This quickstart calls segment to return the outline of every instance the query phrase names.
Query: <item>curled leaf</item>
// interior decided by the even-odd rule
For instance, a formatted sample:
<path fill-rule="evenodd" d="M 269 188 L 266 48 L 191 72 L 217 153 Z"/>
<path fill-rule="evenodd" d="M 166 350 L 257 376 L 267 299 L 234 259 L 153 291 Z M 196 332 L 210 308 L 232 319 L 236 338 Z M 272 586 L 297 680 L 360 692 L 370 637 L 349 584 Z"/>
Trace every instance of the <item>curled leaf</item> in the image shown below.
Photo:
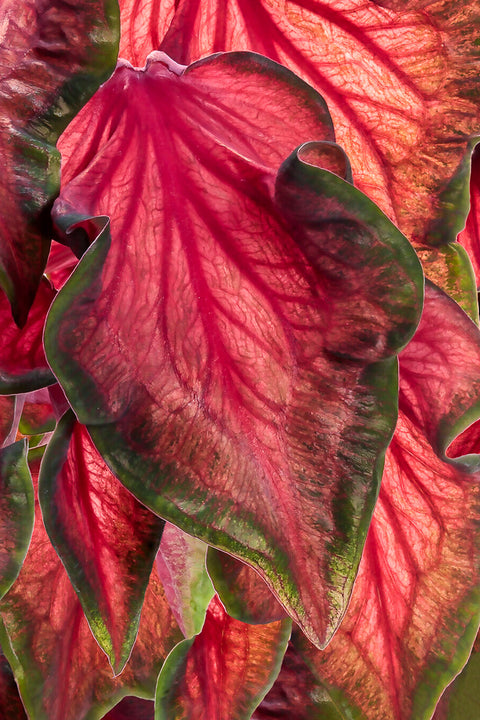
<path fill-rule="evenodd" d="M 72 125 L 65 139 L 69 155 L 64 188 L 55 208 L 55 219 L 67 242 L 71 229 L 82 229 L 91 242 L 99 234 L 57 297 L 47 320 L 45 342 L 49 361 L 80 421 L 87 425 L 97 448 L 125 486 L 153 511 L 193 535 L 252 564 L 292 616 L 319 647 L 329 640 L 345 610 L 377 492 L 383 459 L 396 419 L 396 353 L 412 336 L 422 304 L 423 278 L 413 248 L 372 202 L 339 176 L 316 166 L 319 161 L 340 172 L 349 172 L 344 154 L 331 142 L 330 120 L 321 97 L 286 70 L 249 52 L 212 56 L 183 70 L 158 53 L 140 71 L 123 63 Z M 299 136 L 328 138 L 295 150 Z M 139 137 L 152 152 L 134 153 Z M 86 124 L 94 115 L 99 123 L 90 135 Z"/>

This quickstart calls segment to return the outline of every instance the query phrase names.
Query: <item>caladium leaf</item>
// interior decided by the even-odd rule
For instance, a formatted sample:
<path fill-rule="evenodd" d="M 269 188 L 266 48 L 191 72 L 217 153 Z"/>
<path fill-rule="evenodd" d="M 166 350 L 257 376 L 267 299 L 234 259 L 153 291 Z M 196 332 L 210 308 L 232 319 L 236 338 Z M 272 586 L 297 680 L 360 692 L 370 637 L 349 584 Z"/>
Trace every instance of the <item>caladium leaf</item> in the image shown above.
<path fill-rule="evenodd" d="M 0 652 L 0 715 L 3 720 L 28 720 L 26 713 L 19 694 L 17 685 L 11 669 L 5 656 Z"/>
<path fill-rule="evenodd" d="M 306 144 L 282 163 L 301 137 L 330 135 L 330 124 L 322 99 L 288 71 L 254 54 L 234 53 L 210 57 L 184 70 L 155 54 L 143 72 L 123 64 L 69 128 L 66 176 L 70 177 L 55 208 L 55 219 L 68 241 L 69 226 L 100 234 L 57 297 L 47 320 L 45 343 L 49 361 L 80 421 L 88 426 L 94 442 L 119 479 L 148 507 L 189 533 L 252 564 L 318 647 L 327 643 L 345 610 L 378 488 L 383 457 L 396 420 L 396 351 L 409 339 L 418 320 L 424 283 L 418 260 L 405 238 L 367 198 L 340 177 L 315 166 L 319 162 L 346 173 L 345 155 L 331 142 Z M 134 155 L 135 139 L 140 138 L 152 151 Z M 89 140 L 88 125 L 93 115 L 100 123 Z M 111 217 L 112 241 L 109 249 L 107 216 Z"/>
<path fill-rule="evenodd" d="M 207 717 L 211 720 L 250 720 L 253 711 L 271 687 L 279 672 L 291 632 L 291 621 L 287 619 L 266 625 L 249 625 L 230 618 L 216 595 L 209 606 L 202 632 L 193 639 L 183 641 L 170 653 L 159 675 L 156 694 L 155 720 L 202 720 Z"/>
<path fill-rule="evenodd" d="M 44 528 L 39 507 L 37 502 L 35 525 L 30 547 L 17 580 L 0 604 L 0 612 L 3 623 L 0 628 L 2 648 L 14 672 L 27 713 L 36 720 L 98 720 L 124 696 L 133 694 L 152 699 L 157 676 L 167 654 L 183 637 L 171 613 L 156 572 L 152 571 L 144 602 L 137 640 L 131 656 L 122 674 L 115 679 L 107 658 L 94 639 L 77 597 L 60 560 L 50 542 Z M 38 459 L 30 464 L 35 486 L 38 473 Z"/>
<path fill-rule="evenodd" d="M 120 673 L 129 657 L 136 638 L 144 596 L 165 523 L 137 501 L 114 477 L 93 445 L 86 429 L 78 423 L 71 409 L 60 421 L 46 451 L 40 474 L 39 493 L 45 527 L 77 593 L 90 626 L 98 642 L 107 655 L 116 674 Z"/>
<path fill-rule="evenodd" d="M 329 697 L 325 689 L 314 676 L 291 642 L 290 641 L 285 655 L 280 673 L 272 688 L 252 716 L 252 720 L 315 720 L 344 720 Z"/>
<path fill-rule="evenodd" d="M 156 559 L 156 568 L 163 585 L 168 602 L 185 637 L 189 638 L 201 631 L 208 606 L 214 594 L 214 589 L 205 567 L 207 546 L 201 541 L 188 535 L 178 528 L 167 522 L 163 532 L 160 546 Z"/>
<path fill-rule="evenodd" d="M 321 654 L 312 647 L 305 652 L 312 667 L 346 717 L 361 720 L 430 720 L 440 694 L 465 663 L 478 630 L 480 599 L 479 534 L 479 468 L 478 455 L 449 460 L 444 453 L 450 441 L 480 410 L 480 333 L 458 306 L 438 289 L 427 286 L 424 313 L 416 336 L 400 355 L 399 423 L 387 454 L 382 484 L 348 611 L 329 647 Z"/>
<path fill-rule="evenodd" d="M 458 240 L 468 253 L 474 268 L 476 278 L 477 288 L 480 288 L 480 145 L 477 145 L 472 155 L 471 164 L 470 191 L 470 208 L 465 227 L 459 235 Z"/>
<path fill-rule="evenodd" d="M 0 331 L 2 338 L 2 343 L 0 347 L 0 393 L 5 394 L 27 393 L 55 382 L 56 380 L 49 367 L 44 354 L 42 339 L 43 327 L 48 310 L 55 295 L 55 292 L 49 281 L 43 278 L 40 285 L 26 325 L 20 330 L 12 318 L 9 302 L 5 294 L 0 290 Z"/>
<path fill-rule="evenodd" d="M 118 38 L 118 8 L 113 0 L 82 0 L 75 4 L 75 10 L 62 0 L 26 0 L 20 5 L 14 0 L 3 0 L 0 10 L 0 145 L 3 167 L 0 183 L 0 203 L 2 210 L 0 225 L 0 284 L 8 296 L 16 322 L 23 327 L 46 264 L 50 240 L 49 210 L 59 188 L 59 156 L 54 146 L 61 132 L 98 87 L 111 73 L 115 63 Z"/>
<path fill-rule="evenodd" d="M 288 0 L 178 0 L 174 3 L 161 0 L 120 0 L 122 34 L 119 54 L 139 66 L 150 51 L 162 49 L 179 63 L 188 63 L 215 51 L 252 50 L 284 64 L 320 91 L 327 102 L 334 121 L 337 139 L 351 159 L 356 185 L 380 206 L 408 237 L 434 245 L 454 240 L 467 211 L 468 169 L 471 136 L 479 133 L 478 106 L 480 91 L 477 68 L 480 51 L 477 42 L 480 11 L 477 2 L 441 3 L 434 1 L 410 4 L 408 13 L 403 1 L 389 11 L 370 0 L 355 0 Z"/>
<path fill-rule="evenodd" d="M 7 592 L 17 577 L 27 552 L 33 530 L 34 514 L 34 503 L 32 482 L 27 462 L 27 446 L 25 440 L 21 440 L 11 445 L 0 449 L 0 599 Z"/>
<path fill-rule="evenodd" d="M 285 611 L 260 577 L 252 568 L 233 557 L 214 548 L 209 548 L 207 555 L 207 569 L 216 591 L 223 605 L 230 616 L 243 622 L 255 624 L 265 624 L 283 619 L 285 615 Z"/>

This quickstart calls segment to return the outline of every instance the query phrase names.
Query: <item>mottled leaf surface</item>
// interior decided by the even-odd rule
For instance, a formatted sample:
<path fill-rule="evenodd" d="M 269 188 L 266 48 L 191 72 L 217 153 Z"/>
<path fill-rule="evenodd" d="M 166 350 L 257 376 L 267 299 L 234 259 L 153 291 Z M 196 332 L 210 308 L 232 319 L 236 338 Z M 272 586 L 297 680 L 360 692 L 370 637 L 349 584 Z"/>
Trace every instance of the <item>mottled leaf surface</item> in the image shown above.
<path fill-rule="evenodd" d="M 338 176 L 315 165 L 320 162 L 346 174 L 345 156 L 329 141 L 306 144 L 292 153 L 301 137 L 330 137 L 330 122 L 321 98 L 289 72 L 257 55 L 232 53 L 212 57 L 182 70 L 157 54 L 142 72 L 123 64 L 69 128 L 64 190 L 55 207 L 55 219 L 67 239 L 69 226 L 100 234 L 57 297 L 48 319 L 45 340 L 49 361 L 80 421 L 88 426 L 96 446 L 122 482 L 148 507 L 189 533 L 253 564 L 312 640 L 321 647 L 330 637 L 345 609 L 377 491 L 385 447 L 390 439 L 396 416 L 396 350 L 410 338 L 419 315 L 423 286 L 418 260 L 405 238 L 366 197 Z M 87 124 L 93 115 L 99 123 L 89 134 Z M 135 152 L 140 137 L 146 150 Z"/>
<path fill-rule="evenodd" d="M 93 445 L 86 429 L 78 423 L 71 409 L 60 421 L 47 449 L 42 465 L 39 484 L 40 501 L 46 530 L 65 567 L 79 598 L 91 628 L 98 642 L 109 658 L 115 673 L 120 673 L 129 656 L 136 638 L 144 595 L 165 523 L 137 501 L 114 477 Z"/>
<path fill-rule="evenodd" d="M 291 632 L 291 623 L 289 619 L 266 625 L 247 625 L 231 618 L 227 615 L 217 596 L 213 596 L 201 633 L 191 640 L 185 640 L 174 649 L 167 659 L 159 676 L 156 693 L 155 720 L 226 720 L 250 720 L 253 711 L 271 687 L 278 674 Z"/>
<path fill-rule="evenodd" d="M 53 383 L 55 379 L 48 366 L 43 349 L 42 338 L 43 328 L 47 312 L 56 294 L 49 281 L 44 278 L 41 282 L 26 325 L 20 330 L 12 317 L 9 302 L 4 292 L 0 290 L 0 332 L 2 339 L 0 347 L 0 393 L 5 394 L 26 393 Z"/>
<path fill-rule="evenodd" d="M 222 603 L 230 616 L 243 622 L 258 624 L 265 624 L 283 619 L 286 615 L 283 608 L 258 574 L 249 566 L 233 557 L 214 548 L 209 548 L 207 555 L 207 569 L 216 591 Z"/>
<path fill-rule="evenodd" d="M 467 212 L 468 168 L 471 135 L 479 133 L 478 105 L 480 93 L 477 65 L 480 53 L 477 41 L 480 12 L 478 2 L 443 2 L 401 3 L 388 9 L 368 0 L 286 0 L 179 0 L 175 3 L 158 0 L 120 0 L 121 26 L 120 56 L 142 66 L 149 51 L 162 49 L 178 62 L 188 63 L 212 52 L 231 50 L 253 50 L 287 66 L 316 88 L 325 97 L 333 118 L 337 139 L 351 159 L 355 184 L 380 206 L 410 239 L 435 245 L 454 240 Z"/>
<path fill-rule="evenodd" d="M 0 10 L 0 147 L 3 166 L 0 181 L 0 285 L 8 296 L 16 323 L 24 325 L 45 267 L 50 241 L 49 209 L 59 189 L 59 156 L 54 146 L 60 134 L 72 118 L 112 71 L 115 63 L 118 37 L 118 9 L 112 0 L 83 0 L 74 3 L 69 0 L 26 0 L 19 4 L 13 0 L 3 0 Z"/>
<path fill-rule="evenodd" d="M 458 240 L 468 253 L 475 272 L 477 288 L 480 288 L 480 145 L 477 145 L 472 155 L 471 164 L 470 193 L 470 207 L 466 222 L 465 227 L 459 235 Z"/>
<path fill-rule="evenodd" d="M 2 720 L 28 720 L 26 713 L 19 694 L 17 685 L 11 669 L 5 656 L 0 652 L 0 711 Z"/>
<path fill-rule="evenodd" d="M 26 554 L 32 533 L 34 518 L 34 503 L 32 483 L 26 456 L 28 447 L 23 439 L 13 444 L 0 449 L 0 597 L 3 597 L 17 577 Z"/>
<path fill-rule="evenodd" d="M 451 439 L 480 411 L 480 336 L 477 328 L 450 298 L 432 286 L 427 286 L 423 318 L 415 337 L 400 355 L 399 422 L 387 454 L 382 484 L 348 611 L 335 637 L 323 654 L 311 648 L 305 654 L 320 680 L 327 684 L 331 695 L 346 717 L 365 720 L 429 720 L 442 690 L 460 670 L 467 659 L 479 625 L 479 520 L 480 516 L 478 455 L 449 460 L 444 453 Z"/>
<path fill-rule="evenodd" d="M 171 524 L 167 523 L 163 532 L 159 550 L 156 557 L 156 568 L 163 585 L 167 599 L 178 624 L 187 639 L 201 631 L 208 606 L 214 594 L 214 590 L 206 569 L 206 554 L 207 546 L 201 541 L 187 534 Z"/>

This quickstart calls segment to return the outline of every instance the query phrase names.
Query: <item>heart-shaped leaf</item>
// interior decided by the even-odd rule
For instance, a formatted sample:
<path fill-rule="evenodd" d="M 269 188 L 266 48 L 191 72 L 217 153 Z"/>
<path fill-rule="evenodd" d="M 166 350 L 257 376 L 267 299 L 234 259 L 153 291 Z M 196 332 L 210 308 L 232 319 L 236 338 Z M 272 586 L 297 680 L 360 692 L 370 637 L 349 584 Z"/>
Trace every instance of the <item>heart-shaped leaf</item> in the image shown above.
<path fill-rule="evenodd" d="M 118 9 L 112 0 L 79 0 L 74 8 L 63 0 L 24 0 L 20 5 L 14 0 L 2 0 L 0 11 L 0 147 L 3 166 L 0 181 L 0 284 L 8 296 L 16 323 L 24 326 L 47 260 L 51 234 L 49 211 L 59 188 L 59 156 L 54 146 L 60 134 L 72 118 L 113 70 L 118 34 Z"/>
<path fill-rule="evenodd" d="M 377 492 L 383 458 L 396 418 L 396 352 L 410 337 L 418 319 L 424 281 L 416 256 L 407 241 L 376 207 L 349 183 L 315 165 L 320 162 L 343 174 L 348 171 L 344 153 L 330 142 L 306 144 L 281 164 L 301 138 L 331 134 L 322 98 L 287 71 L 261 57 L 246 53 L 214 56 L 183 70 L 156 54 L 142 72 L 123 64 L 69 128 L 66 182 L 54 214 L 67 239 L 70 225 L 99 236 L 58 295 L 47 321 L 45 340 L 49 361 L 80 421 L 88 426 L 96 446 L 122 482 L 146 505 L 187 532 L 254 565 L 290 613 L 319 647 L 329 640 L 345 610 Z M 152 152 L 135 153 L 135 140 L 140 138 Z M 87 132 L 91 117 L 96 117 L 102 131 Z M 106 215 L 111 217 L 111 245 Z"/>
<path fill-rule="evenodd" d="M 150 51 L 161 49 L 180 63 L 188 63 L 216 51 L 247 50 L 258 52 L 290 68 L 323 94 L 332 115 L 337 139 L 351 159 L 356 185 L 381 207 L 409 238 L 434 245 L 454 240 L 467 212 L 468 168 L 471 135 L 479 134 L 478 109 L 480 94 L 477 66 L 480 55 L 477 39 L 480 15 L 478 4 L 462 0 L 454 3 L 431 1 L 389 4 L 389 10 L 370 0 L 291 0 L 287 3 L 272 0 L 149 0 L 120 0 L 121 28 L 120 55 L 140 66 Z"/>
<path fill-rule="evenodd" d="M 168 652 L 183 638 L 173 617 L 154 568 L 146 593 L 137 640 L 131 656 L 121 676 L 114 678 L 107 658 L 95 641 L 76 595 L 60 560 L 48 539 L 37 502 L 35 526 L 30 547 L 18 578 L 0 604 L 0 611 L 3 623 L 0 628 L 1 644 L 16 677 L 27 713 L 36 720 L 98 720 L 126 694 L 152 698 L 158 673 Z M 38 475 L 38 455 L 30 464 L 35 487 Z"/>
<path fill-rule="evenodd" d="M 480 605 L 479 466 L 478 455 L 451 460 L 444 453 L 452 438 L 480 412 L 480 332 L 454 302 L 433 286 L 427 286 L 424 312 L 417 334 L 400 355 L 399 421 L 387 454 L 382 484 L 348 611 L 334 639 L 322 654 L 310 647 L 305 654 L 320 681 L 326 683 L 334 700 L 345 716 L 366 720 L 430 720 L 440 694 L 465 663 L 477 632 Z"/>
<path fill-rule="evenodd" d="M 137 634 L 143 600 L 164 525 L 163 521 L 138 502 L 115 478 L 95 449 L 85 428 L 78 423 L 71 409 L 60 421 L 45 454 L 40 475 L 39 493 L 45 527 L 77 593 L 90 626 L 99 644 L 108 656 L 116 674 L 120 673 L 129 657 Z"/>
<path fill-rule="evenodd" d="M 33 530 L 34 514 L 34 501 L 32 483 L 26 457 L 27 451 L 26 441 L 22 440 L 0 449 L 0 599 L 7 592 L 18 576 L 28 548 Z"/>
<path fill-rule="evenodd" d="M 178 528 L 167 522 L 163 532 L 160 546 L 156 559 L 156 568 L 163 585 L 168 602 L 185 637 L 189 638 L 201 631 L 208 606 L 214 594 L 214 590 L 206 569 L 206 554 L 207 546 L 201 541 L 188 535 Z"/>
<path fill-rule="evenodd" d="M 271 687 L 279 672 L 291 632 L 291 621 L 287 619 L 266 625 L 249 625 L 229 618 L 216 595 L 209 606 L 202 632 L 193 639 L 183 641 L 170 653 L 159 675 L 156 694 L 155 720 L 226 720 L 250 720 L 253 711 Z"/>

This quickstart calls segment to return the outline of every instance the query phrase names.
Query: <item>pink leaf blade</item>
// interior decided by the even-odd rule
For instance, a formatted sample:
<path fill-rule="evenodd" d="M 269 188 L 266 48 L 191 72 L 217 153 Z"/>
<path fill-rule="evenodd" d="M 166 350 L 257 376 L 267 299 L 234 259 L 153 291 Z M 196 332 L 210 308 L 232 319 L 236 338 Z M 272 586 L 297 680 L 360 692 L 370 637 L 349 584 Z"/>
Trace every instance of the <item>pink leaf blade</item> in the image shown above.
<path fill-rule="evenodd" d="M 289 67 L 324 95 L 333 118 L 337 139 L 351 159 L 356 184 L 400 227 L 407 237 L 436 246 L 455 239 L 461 217 L 458 199 L 464 194 L 471 137 L 478 134 L 478 86 L 476 69 L 480 50 L 475 43 L 480 12 L 476 3 L 449 4 L 434 2 L 390 3 L 295 0 L 286 5 L 268 0 L 181 0 L 175 3 L 152 0 L 142 3 L 142 15 L 132 12 L 135 0 L 120 0 L 121 26 L 120 55 L 141 66 L 150 51 L 161 49 L 180 63 L 188 63 L 216 51 L 253 50 Z"/>
<path fill-rule="evenodd" d="M 40 502 L 46 530 L 70 577 L 93 633 L 108 657 L 116 675 L 121 672 L 129 657 L 136 638 L 144 596 L 164 525 L 164 521 L 154 515 L 137 501 L 115 478 L 96 451 L 85 429 L 76 420 L 72 411 L 68 411 L 60 421 L 46 451 L 40 474 L 39 485 Z"/>
<path fill-rule="evenodd" d="M 33 530 L 34 514 L 34 502 L 32 482 L 27 462 L 27 446 L 25 440 L 21 440 L 0 450 L 0 598 L 6 594 L 18 576 L 27 552 Z"/>
<path fill-rule="evenodd" d="M 20 7 L 12 0 L 5 0 L 0 10 L 2 37 L 0 45 L 0 65 L 4 70 L 0 84 L 0 145 L 4 168 L 0 182 L 0 196 L 3 213 L 0 223 L 1 246 L 0 251 L 1 284 L 12 306 L 13 315 L 19 326 L 24 326 L 44 270 L 51 236 L 50 209 L 59 188 L 59 155 L 54 146 L 61 132 L 112 70 L 115 60 L 118 25 L 117 8 L 108 0 L 77 3 L 74 14 L 68 5 L 58 0 L 28 0 Z"/>
<path fill-rule="evenodd" d="M 98 235 L 57 297 L 47 320 L 45 343 L 49 361 L 79 419 L 88 427 L 96 446 L 126 487 L 153 511 L 189 533 L 254 565 L 287 610 L 319 647 L 327 643 L 346 607 L 378 487 L 384 452 L 393 431 L 396 414 L 396 352 L 411 338 L 422 308 L 423 278 L 418 261 L 408 241 L 366 197 L 338 176 L 315 165 L 315 158 L 326 158 L 328 165 L 346 173 L 345 158 L 332 148 L 330 122 L 320 97 L 286 70 L 249 52 L 210 57 L 182 71 L 162 55 L 154 55 L 142 72 L 124 64 L 72 124 L 66 175 L 70 178 L 55 208 L 56 223 L 66 233 L 71 220 Z M 108 136 L 89 135 L 84 123 L 92 111 Z M 153 152 L 132 156 L 133 141 L 139 130 Z M 328 153 L 321 140 L 295 151 L 300 136 L 327 137 Z M 143 102 L 127 104 L 129 93 Z M 156 196 L 153 212 L 144 213 Z M 319 520 L 318 507 L 327 509 Z"/>
<path fill-rule="evenodd" d="M 38 503 L 36 501 L 35 526 L 31 543 L 19 576 L 9 592 L 0 603 L 1 625 L 0 632 L 2 648 L 13 670 L 28 715 L 39 720 L 96 720 L 118 703 L 127 694 L 153 699 L 157 675 L 168 652 L 181 640 L 182 636 L 169 608 L 157 575 L 153 569 L 145 598 L 137 641 L 123 673 L 117 678 L 112 677 L 112 671 L 106 656 L 94 639 L 80 604 L 61 562 L 51 544 L 44 528 Z M 39 465 L 38 458 L 29 460 L 35 487 L 36 487 Z"/>
<path fill-rule="evenodd" d="M 229 617 L 216 596 L 211 601 L 202 632 L 194 638 L 181 642 L 169 655 L 159 676 L 156 695 L 155 720 L 200 720 L 207 717 L 213 720 L 249 720 L 255 707 L 260 703 L 278 675 L 291 632 L 291 620 L 285 620 L 275 623 L 253 626 L 242 623 Z"/>
<path fill-rule="evenodd" d="M 479 605 L 479 457 L 451 459 L 444 454 L 451 437 L 480 412 L 478 373 L 480 362 L 480 335 L 478 329 L 451 299 L 432 286 L 427 284 L 424 314 L 416 335 L 400 355 L 399 421 L 387 454 L 382 484 L 348 611 L 335 637 L 322 655 L 298 639 L 313 670 L 344 714 L 364 720 L 430 720 L 441 692 L 465 664 L 478 629 Z"/>

